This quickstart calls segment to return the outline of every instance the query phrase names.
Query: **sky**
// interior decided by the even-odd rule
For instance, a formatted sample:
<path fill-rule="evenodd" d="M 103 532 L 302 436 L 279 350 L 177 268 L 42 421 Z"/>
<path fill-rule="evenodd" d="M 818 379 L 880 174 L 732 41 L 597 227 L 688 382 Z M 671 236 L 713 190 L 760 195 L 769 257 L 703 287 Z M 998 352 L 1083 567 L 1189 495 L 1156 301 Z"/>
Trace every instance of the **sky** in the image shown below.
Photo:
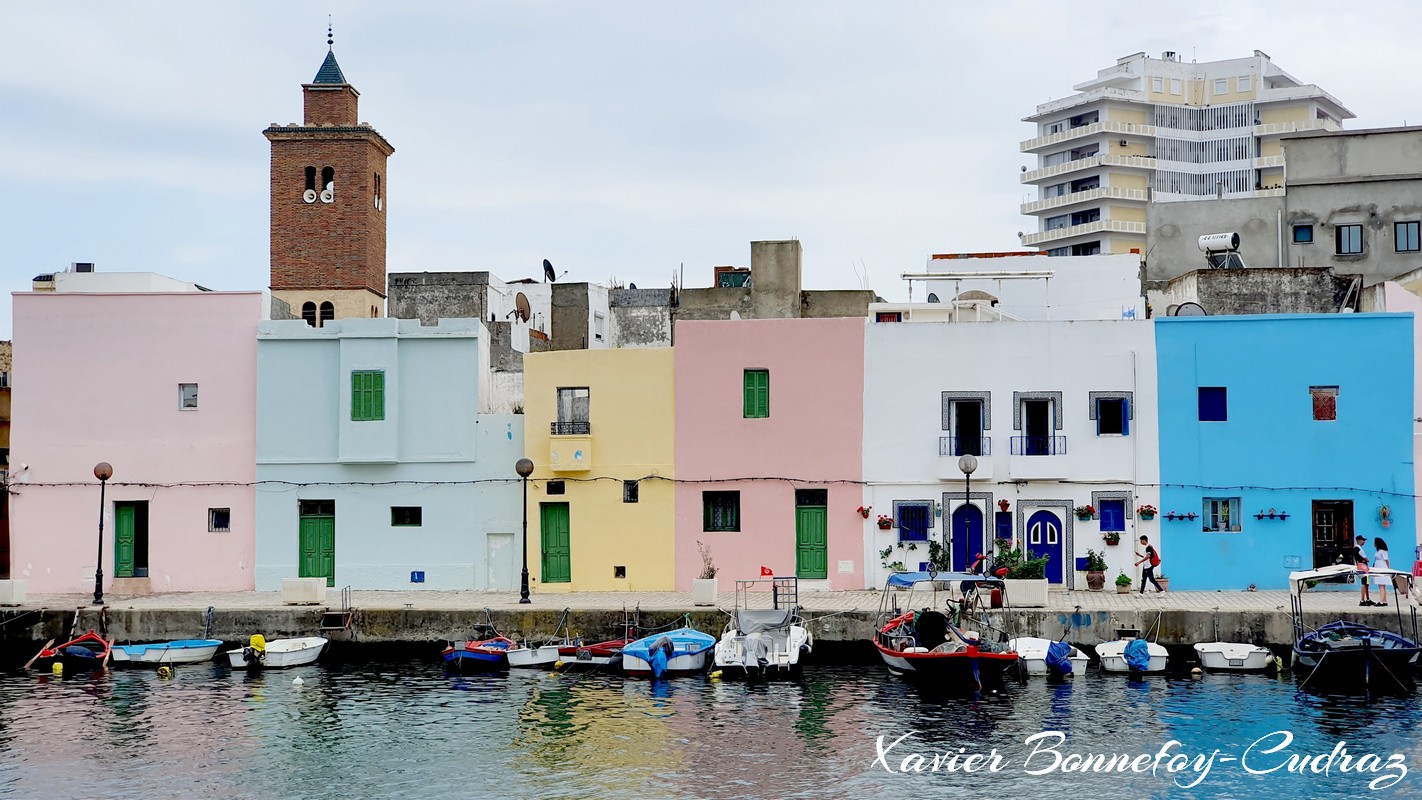
<path fill-rule="evenodd" d="M 888 300 L 907 298 L 901 272 L 922 270 L 929 253 L 1018 249 L 1017 233 L 1034 225 L 1016 210 L 1029 193 L 1017 180 L 1023 165 L 1036 165 L 1017 149 L 1035 131 L 1020 119 L 1130 53 L 1172 50 L 1201 61 L 1247 56 L 1258 48 L 1302 82 L 1319 84 L 1358 115 L 1347 128 L 1422 123 L 1422 93 L 1415 89 L 1415 37 L 1410 2 L 1375 2 L 1354 14 L 1333 1 L 1097 4 L 720 0 L 716 2 L 474 2 L 398 5 L 382 2 L 34 2 L 0 0 L 0 234 L 0 287 L 26 292 L 33 276 L 91 260 L 101 272 L 154 271 L 225 291 L 268 286 L 269 146 L 262 129 L 302 119 L 301 83 L 311 81 L 325 56 L 327 14 L 334 18 L 336 58 L 360 97 L 360 114 L 395 146 L 387 179 L 388 271 L 487 270 L 506 280 L 539 276 L 544 257 L 570 280 L 666 286 L 684 269 L 685 287 L 710 286 L 713 265 L 748 265 L 751 240 L 798 238 L 803 243 L 805 288 L 872 288 Z M 10 304 L 0 304 L 0 338 L 10 337 Z"/>

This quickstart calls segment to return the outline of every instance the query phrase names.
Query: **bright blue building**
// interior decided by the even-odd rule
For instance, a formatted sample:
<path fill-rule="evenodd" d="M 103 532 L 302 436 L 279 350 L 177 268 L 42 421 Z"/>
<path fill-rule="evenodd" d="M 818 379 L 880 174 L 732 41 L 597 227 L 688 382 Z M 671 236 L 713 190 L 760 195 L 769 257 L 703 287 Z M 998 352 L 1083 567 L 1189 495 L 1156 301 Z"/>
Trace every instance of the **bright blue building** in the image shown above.
<path fill-rule="evenodd" d="M 1288 571 L 1336 563 L 1350 551 L 1354 534 L 1366 535 L 1371 555 L 1375 536 L 1388 540 L 1393 567 L 1410 568 L 1415 546 L 1413 439 L 1413 319 L 1411 314 L 1336 314 L 1157 318 L 1161 496 L 1158 546 L 1172 588 L 1191 590 L 1285 589 Z"/>

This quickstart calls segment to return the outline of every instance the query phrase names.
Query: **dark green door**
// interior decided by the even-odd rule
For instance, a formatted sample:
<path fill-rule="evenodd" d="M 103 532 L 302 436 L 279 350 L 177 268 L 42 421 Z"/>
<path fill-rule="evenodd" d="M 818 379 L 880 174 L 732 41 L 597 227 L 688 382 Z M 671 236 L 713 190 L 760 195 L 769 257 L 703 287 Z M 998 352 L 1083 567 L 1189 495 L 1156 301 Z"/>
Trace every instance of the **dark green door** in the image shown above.
<path fill-rule="evenodd" d="M 114 577 L 119 578 L 134 578 L 135 556 L 135 525 L 136 509 L 132 503 L 115 503 L 115 562 Z"/>
<path fill-rule="evenodd" d="M 544 583 L 564 583 L 571 582 L 570 542 L 570 523 L 569 506 L 565 503 L 542 503 L 541 508 L 541 549 L 542 579 Z"/>
<path fill-rule="evenodd" d="M 827 508 L 823 506 L 796 506 L 796 574 L 799 579 L 827 579 Z"/>
<path fill-rule="evenodd" d="M 298 577 L 326 577 L 328 586 L 334 586 L 334 501 L 300 501 Z"/>

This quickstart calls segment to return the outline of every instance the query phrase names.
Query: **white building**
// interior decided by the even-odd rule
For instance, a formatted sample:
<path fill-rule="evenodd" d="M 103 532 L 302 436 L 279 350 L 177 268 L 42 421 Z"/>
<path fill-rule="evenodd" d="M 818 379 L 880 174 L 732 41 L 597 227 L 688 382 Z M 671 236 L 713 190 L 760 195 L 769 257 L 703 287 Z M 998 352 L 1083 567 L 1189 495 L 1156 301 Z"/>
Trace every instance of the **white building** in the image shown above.
<path fill-rule="evenodd" d="M 1036 126 L 1035 136 L 1020 143 L 1021 153 L 1036 155 L 1036 169 L 1024 165 L 1021 182 L 1038 190 L 1021 205 L 1021 213 L 1036 218 L 1036 230 L 1022 235 L 1022 244 L 1057 255 L 1144 252 L 1148 202 L 1266 196 L 1283 191 L 1284 156 L 1279 137 L 1299 131 L 1335 130 L 1355 115 L 1317 85 L 1304 84 L 1271 62 L 1269 55 L 1257 50 L 1249 57 L 1207 62 L 1184 62 L 1172 51 L 1158 59 L 1137 53 L 1118 59 L 1116 65 L 1099 71 L 1096 78 L 1075 85 L 1072 95 L 1039 105 L 1024 121 Z"/>
<path fill-rule="evenodd" d="M 1074 561 L 1089 549 L 1104 551 L 1112 577 L 1121 568 L 1132 574 L 1134 542 L 1141 533 L 1157 538 L 1158 524 L 1140 519 L 1135 510 L 1143 504 L 1158 506 L 1159 461 L 1156 429 L 1156 359 L 1152 324 L 1143 318 L 1014 320 L 1006 302 L 984 309 L 977 325 L 955 320 L 950 305 L 919 303 L 895 318 L 873 306 L 865 337 L 864 499 L 874 520 L 881 514 L 893 517 L 893 528 L 868 525 L 865 546 L 867 584 L 879 586 L 894 563 L 915 571 L 927 559 L 927 538 L 947 543 L 955 570 L 967 566 L 997 538 L 1010 538 L 1035 554 L 1051 553 L 1047 577 L 1057 586 L 1085 588 Z M 978 467 L 969 479 L 959 470 L 959 457 L 966 452 L 977 456 Z M 1079 519 L 1074 510 L 1090 504 L 1097 511 L 1092 519 Z M 1118 533 L 1120 544 L 1106 545 L 1105 532 Z"/>

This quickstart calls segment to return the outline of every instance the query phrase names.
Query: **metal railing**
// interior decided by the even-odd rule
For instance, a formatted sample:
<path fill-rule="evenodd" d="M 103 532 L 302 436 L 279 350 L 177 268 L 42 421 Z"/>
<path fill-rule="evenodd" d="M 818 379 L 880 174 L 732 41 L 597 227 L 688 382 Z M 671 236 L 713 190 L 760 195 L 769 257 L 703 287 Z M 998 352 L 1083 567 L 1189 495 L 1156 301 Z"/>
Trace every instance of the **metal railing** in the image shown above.
<path fill-rule="evenodd" d="M 551 435 L 590 435 L 590 422 L 582 421 L 584 422 L 554 422 L 550 423 L 550 429 Z"/>
<path fill-rule="evenodd" d="M 1019 147 L 1021 152 L 1029 152 L 1044 147 L 1103 133 L 1118 135 L 1149 136 L 1154 138 L 1157 129 L 1152 125 L 1108 121 L 1089 124 L 1021 141 Z"/>
<path fill-rule="evenodd" d="M 1053 436 L 1012 436 L 1010 444 L 1012 455 L 1035 456 L 1064 455 L 1067 450 L 1066 437 L 1061 435 Z"/>
<path fill-rule="evenodd" d="M 976 456 L 982 456 L 991 455 L 991 439 L 984 435 L 978 436 L 939 436 L 939 456 L 958 456 L 970 454 Z"/>
<path fill-rule="evenodd" d="M 1111 219 L 1107 219 L 1027 234 L 1020 239 L 1022 244 L 1032 246 L 1050 241 L 1103 232 L 1111 232 L 1142 235 L 1146 234 L 1146 223 Z"/>
<path fill-rule="evenodd" d="M 1156 159 L 1146 156 L 1096 155 L 1077 159 L 1020 174 L 1020 183 L 1030 183 L 1076 171 L 1101 167 L 1121 167 L 1151 169 L 1156 169 Z"/>
<path fill-rule="evenodd" d="M 1030 215 L 1047 209 L 1104 199 L 1114 199 L 1145 202 L 1150 199 L 1147 190 L 1116 187 L 1097 187 L 1074 192 L 1040 199 L 1022 204 L 1020 210 L 1023 215 Z"/>

